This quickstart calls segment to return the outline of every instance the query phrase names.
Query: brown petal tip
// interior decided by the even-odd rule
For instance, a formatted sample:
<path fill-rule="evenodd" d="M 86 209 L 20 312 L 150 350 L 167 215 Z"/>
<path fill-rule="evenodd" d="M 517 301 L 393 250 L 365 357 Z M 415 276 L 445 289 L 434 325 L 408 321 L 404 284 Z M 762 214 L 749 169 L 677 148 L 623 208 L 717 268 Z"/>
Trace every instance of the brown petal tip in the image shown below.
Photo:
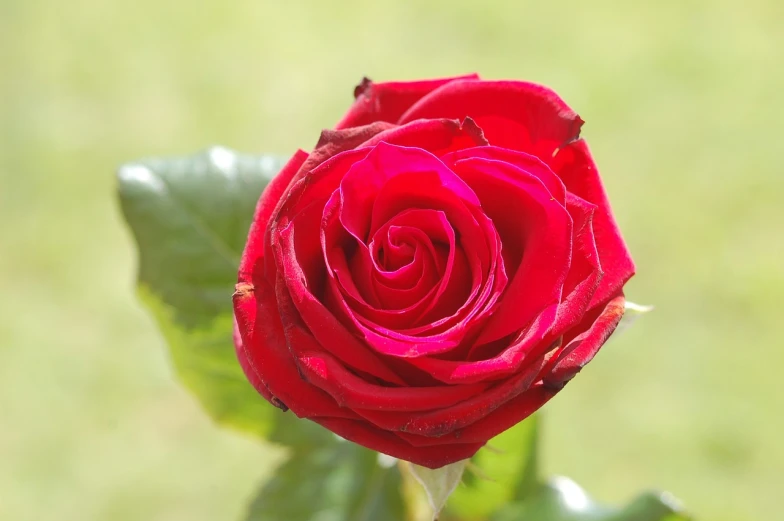
<path fill-rule="evenodd" d="M 473 119 L 467 116 L 463 121 L 461 125 L 461 130 L 465 131 L 477 144 L 481 146 L 485 146 L 489 145 L 489 142 L 484 135 L 483 131 Z"/>
<path fill-rule="evenodd" d="M 355 88 L 353 93 L 355 99 L 359 98 L 360 96 L 364 94 L 371 88 L 372 82 L 369 78 L 363 77 L 361 81 Z"/>
<path fill-rule="evenodd" d="M 284 412 L 287 412 L 289 409 L 280 399 L 274 396 L 272 396 L 271 401 L 270 399 L 271 404 L 280 409 Z"/>
<path fill-rule="evenodd" d="M 242 300 L 250 296 L 254 293 L 254 288 L 253 284 L 243 282 L 235 285 L 235 291 L 233 295 L 233 298 Z"/>

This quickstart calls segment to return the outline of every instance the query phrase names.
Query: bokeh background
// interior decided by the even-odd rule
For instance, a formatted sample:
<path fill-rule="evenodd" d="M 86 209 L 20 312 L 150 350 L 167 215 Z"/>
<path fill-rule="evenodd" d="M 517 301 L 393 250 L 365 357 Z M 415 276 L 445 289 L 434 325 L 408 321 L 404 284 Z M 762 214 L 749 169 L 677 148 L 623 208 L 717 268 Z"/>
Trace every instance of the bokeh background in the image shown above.
<path fill-rule="evenodd" d="M 541 1 L 367 0 L 103 1 L 0 0 L 0 520 L 206 521 L 238 519 L 256 487 L 277 460 L 276 452 L 244 436 L 215 427 L 173 378 L 161 336 L 134 296 L 135 251 L 114 197 L 116 166 L 141 156 L 191 153 L 216 142 L 246 152 L 288 153 L 314 145 L 320 129 L 332 125 L 352 101 L 352 87 L 365 75 L 377 80 L 412 79 L 478 71 L 486 77 L 527 79 L 553 86 L 586 121 L 583 133 L 594 150 L 621 226 L 635 256 L 639 273 L 627 289 L 632 301 L 656 304 L 657 310 L 611 341 L 587 370 L 545 408 L 545 468 L 550 472 L 572 476 L 599 499 L 618 503 L 647 487 L 668 488 L 705 521 L 754 521 L 778 517 L 784 479 L 784 352 L 781 331 L 784 285 L 784 110 L 784 8 L 779 0 Z"/>

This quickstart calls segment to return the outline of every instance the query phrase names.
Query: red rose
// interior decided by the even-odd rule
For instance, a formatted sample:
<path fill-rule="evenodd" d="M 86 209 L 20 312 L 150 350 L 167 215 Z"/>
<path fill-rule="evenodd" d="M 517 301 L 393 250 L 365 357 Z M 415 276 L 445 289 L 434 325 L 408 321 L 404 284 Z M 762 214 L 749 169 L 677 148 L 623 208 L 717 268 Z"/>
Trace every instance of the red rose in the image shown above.
<path fill-rule="evenodd" d="M 483 81 L 471 76 L 444 80 L 375 84 L 365 79 L 355 92 L 356 102 L 334 130 L 324 131 L 313 153 L 298 151 L 260 197 L 241 264 L 234 302 L 238 330 L 237 353 L 249 379 L 264 397 L 280 408 L 317 422 L 343 437 L 383 453 L 433 468 L 471 457 L 486 441 L 524 419 L 543 405 L 593 357 L 621 319 L 624 307 L 623 287 L 635 268 L 614 220 L 594 162 L 579 132 L 583 121 L 550 88 L 518 81 Z"/>

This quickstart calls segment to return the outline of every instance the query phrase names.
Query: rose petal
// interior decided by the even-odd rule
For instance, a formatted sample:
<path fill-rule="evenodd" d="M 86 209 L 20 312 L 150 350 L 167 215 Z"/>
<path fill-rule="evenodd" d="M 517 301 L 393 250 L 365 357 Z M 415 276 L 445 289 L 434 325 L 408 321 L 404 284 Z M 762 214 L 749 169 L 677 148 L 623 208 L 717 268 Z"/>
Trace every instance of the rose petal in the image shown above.
<path fill-rule="evenodd" d="M 354 410 L 363 409 L 378 411 L 382 414 L 397 411 L 402 411 L 407 414 L 436 409 L 448 408 L 475 396 L 485 390 L 486 384 L 478 384 L 462 386 L 420 387 L 396 387 L 382 386 L 367 382 L 348 371 L 334 358 L 323 352 L 307 351 L 315 342 L 313 338 L 300 330 L 292 339 L 291 345 L 296 347 L 294 354 L 298 365 L 304 377 L 311 383 L 331 395 L 340 406 Z"/>
<path fill-rule="evenodd" d="M 545 362 L 544 357 L 540 357 L 537 361 L 510 378 L 490 388 L 451 405 L 425 412 L 405 410 L 399 412 L 383 410 L 354 410 L 358 414 L 372 422 L 377 426 L 386 430 L 402 432 L 425 437 L 442 437 L 469 426 L 485 417 L 492 412 L 528 389 L 536 380 Z M 437 388 L 444 390 L 460 386 L 443 386 Z"/>
<path fill-rule="evenodd" d="M 369 236 L 383 224 L 400 212 L 412 207 L 413 189 L 418 194 L 428 195 L 432 191 L 442 192 L 446 191 L 471 205 L 479 206 L 479 202 L 474 193 L 435 156 L 421 149 L 396 146 L 382 142 L 370 149 L 365 158 L 354 163 L 342 179 L 340 186 L 342 196 L 340 220 L 344 227 L 360 242 L 367 243 Z M 406 186 L 412 193 L 408 197 L 393 188 Z M 386 197 L 384 193 L 393 190 L 393 195 Z M 416 178 L 416 186 L 409 185 Z M 394 178 L 405 175 L 404 180 Z"/>
<path fill-rule="evenodd" d="M 348 150 L 330 158 L 317 166 L 312 170 L 308 169 L 311 159 L 306 161 L 292 180 L 287 190 L 273 213 L 265 232 L 264 243 L 270 245 L 282 221 L 285 225 L 304 207 L 317 201 L 326 202 L 339 185 L 341 179 L 354 162 L 366 156 L 368 150 Z M 268 280 L 274 280 L 276 269 L 274 255 L 266 255 L 264 268 Z M 307 189 L 307 197 L 303 196 Z"/>
<path fill-rule="evenodd" d="M 470 118 L 466 118 L 462 121 L 455 119 L 426 119 L 418 120 L 380 132 L 358 147 L 360 148 L 371 147 L 383 142 L 400 146 L 420 148 L 440 157 L 450 152 L 454 151 L 488 144 L 481 128 Z"/>
<path fill-rule="evenodd" d="M 548 165 L 536 156 L 524 152 L 493 146 L 478 146 L 453 152 L 440 158 L 448 165 L 453 165 L 458 161 L 471 158 L 480 158 L 498 161 L 512 165 L 527 173 L 536 177 L 544 184 L 550 194 L 561 204 L 565 204 L 566 190 L 562 181 Z M 380 132 L 376 137 L 385 134 Z"/>
<path fill-rule="evenodd" d="M 391 383 L 402 384 L 403 380 L 392 371 L 372 352 L 343 327 L 336 318 L 308 288 L 308 278 L 299 261 L 298 249 L 303 249 L 306 245 L 312 247 L 312 241 L 317 249 L 319 240 L 310 238 L 308 222 L 304 224 L 299 221 L 307 219 L 309 214 L 303 211 L 288 226 L 279 231 L 279 238 L 273 245 L 275 257 L 278 261 L 278 285 L 283 281 L 283 286 L 276 288 L 277 304 L 281 311 L 281 319 L 285 325 L 301 319 L 325 350 L 340 359 L 343 363 Z M 292 305 L 290 314 L 283 315 L 290 301 Z M 307 260 L 320 259 L 319 255 L 313 255 Z M 313 231 L 318 234 L 318 227 Z M 304 237 L 297 234 L 304 232 Z"/>
<path fill-rule="evenodd" d="M 592 225 L 601 265 L 605 274 L 591 301 L 590 308 L 604 304 L 610 297 L 619 291 L 635 272 L 635 266 L 613 216 L 602 182 L 595 164 L 585 141 L 579 140 L 561 149 L 552 161 L 553 170 L 563 179 L 568 191 L 598 206 L 593 218 Z"/>
<path fill-rule="evenodd" d="M 234 323 L 233 338 L 235 349 L 235 353 L 242 369 L 251 384 L 265 399 L 271 403 L 281 403 L 283 409 L 287 411 L 287 407 L 277 400 L 272 394 L 264 383 L 260 376 L 253 367 L 246 355 L 241 331 L 238 323 L 235 317 Z M 245 298 L 245 302 L 240 302 L 239 305 L 246 308 L 252 308 L 252 316 L 255 321 L 255 299 L 251 297 Z M 252 338 L 252 323 L 250 328 L 243 328 L 249 339 Z M 236 294 L 234 299 L 237 300 Z"/>
<path fill-rule="evenodd" d="M 501 290 L 493 283 L 496 279 L 505 284 L 504 272 L 496 273 L 496 266 L 502 266 L 496 250 L 497 244 L 492 224 L 483 214 L 474 193 L 436 158 L 427 152 L 380 143 L 360 164 L 354 165 L 341 183 L 342 197 L 341 223 L 359 243 L 363 243 L 368 235 L 401 212 L 413 207 L 438 209 L 445 212 L 465 242 L 467 254 L 476 259 L 472 264 L 473 289 L 469 300 L 477 295 L 481 283 L 486 279 L 489 289 L 481 293 L 483 300 L 475 305 L 480 309 L 495 287 L 498 294 Z M 412 338 L 397 331 L 385 330 L 373 331 L 357 320 L 347 308 L 343 313 L 353 320 L 373 348 L 382 353 L 397 356 L 420 356 L 447 351 L 455 346 L 461 338 Z M 368 213 L 373 214 L 369 230 L 363 223 Z M 457 333 L 462 336 L 466 324 L 458 324 Z M 488 240 L 492 241 L 493 252 L 488 251 Z M 436 295 L 434 302 L 439 303 L 442 295 Z M 413 181 L 416 185 L 416 191 L 410 190 Z M 472 216 L 469 206 L 478 214 Z M 443 301 L 459 299 L 452 297 Z M 339 298 L 335 303 L 340 306 Z"/>
<path fill-rule="evenodd" d="M 475 361 L 455 360 L 448 360 L 430 357 L 411 358 L 406 359 L 408 363 L 417 368 L 424 371 L 439 381 L 449 384 L 463 384 L 497 380 L 519 372 L 534 357 L 538 356 L 547 335 L 555 321 L 558 307 L 557 302 L 544 309 L 536 318 L 533 323 L 523 330 L 513 342 L 499 354 L 489 359 Z"/>
<path fill-rule="evenodd" d="M 478 440 L 489 440 L 524 420 L 538 410 L 558 392 L 549 388 L 538 382 L 485 417 L 460 431 L 460 440 L 466 443 L 482 442 Z"/>
<path fill-rule="evenodd" d="M 429 289 L 428 293 L 418 302 L 401 309 L 383 309 L 377 292 L 385 290 L 379 281 L 382 274 L 377 272 L 369 250 L 364 244 L 356 242 L 339 224 L 332 208 L 332 199 L 325 209 L 325 216 L 322 222 L 322 246 L 326 259 L 329 278 L 337 280 L 340 290 L 333 288 L 327 299 L 328 308 L 336 312 L 336 305 L 341 311 L 340 316 L 347 316 L 353 311 L 377 324 L 392 328 L 401 327 L 415 323 L 429 305 L 429 297 L 438 290 L 438 286 L 427 287 L 427 281 L 422 277 L 424 264 L 418 272 L 419 278 L 408 296 L 415 296 Z M 428 214 L 434 211 L 423 209 L 411 209 L 400 214 L 390 222 L 410 224 L 416 220 L 425 225 L 425 230 L 438 238 L 445 239 L 451 249 L 455 248 L 453 231 L 443 215 L 436 218 L 436 222 L 430 223 Z M 344 251 L 351 246 L 355 248 L 350 267 Z M 337 304 L 345 297 L 352 301 L 350 308 L 345 303 Z M 392 289 L 387 286 L 386 291 L 391 293 Z M 419 267 L 411 265 L 415 271 Z M 443 273 L 446 269 L 438 268 Z M 382 232 L 387 228 L 383 228 L 378 232 Z M 437 255 L 433 247 L 433 255 Z"/>
<path fill-rule="evenodd" d="M 559 302 L 564 281 L 569 270 L 571 251 L 572 221 L 567 211 L 550 193 L 538 178 L 508 163 L 477 157 L 458 160 L 453 168 L 472 188 L 481 200 L 484 209 L 493 221 L 504 246 L 522 254 L 519 267 L 509 264 L 510 260 L 506 259 L 506 269 L 514 273 L 497 309 L 482 333 L 476 344 L 492 342 L 526 326 L 544 309 Z"/>
<path fill-rule="evenodd" d="M 451 118 L 461 119 L 470 116 L 483 130 L 485 136 L 491 145 L 532 153 L 547 162 L 552 157 L 553 151 L 578 138 L 583 121 L 557 94 L 547 87 L 531 83 L 518 81 L 483 81 L 461 80 L 443 85 L 422 98 L 400 117 L 397 123 L 402 125 L 418 119 Z"/>
<path fill-rule="evenodd" d="M 586 364 L 590 362 L 618 325 L 624 313 L 625 298 L 622 293 L 610 300 L 603 309 L 596 309 L 600 311 L 597 318 L 596 313 L 586 316 L 582 323 L 574 328 L 577 332 L 583 331 L 563 345 L 553 358 L 555 362 L 548 376 L 544 378 L 545 383 L 552 387 L 559 389 L 583 368 Z"/>
<path fill-rule="evenodd" d="M 604 275 L 599 260 L 592 224 L 596 206 L 570 193 L 568 193 L 566 203 L 566 207 L 572 217 L 574 224 L 573 249 L 570 269 L 564 284 L 563 297 L 558 309 L 558 316 L 551 332 L 552 337 L 561 335 L 566 329 L 575 325 L 580 321 L 588 309 L 590 302 L 598 287 Z"/>
<path fill-rule="evenodd" d="M 450 463 L 471 458 L 485 443 L 466 443 L 446 444 L 429 447 L 415 447 L 394 434 L 374 427 L 365 421 L 360 421 L 337 418 L 313 418 L 316 422 L 342 437 L 376 451 L 410 462 L 433 469 L 439 468 Z"/>
<path fill-rule="evenodd" d="M 357 416 L 349 410 L 340 409 L 328 394 L 304 382 L 299 376 L 298 370 L 286 344 L 283 332 L 283 326 L 277 312 L 274 291 L 261 279 L 257 277 L 254 281 L 254 292 L 257 312 L 253 338 L 246 337 L 244 328 L 240 328 L 242 336 L 245 358 L 259 379 L 250 380 L 255 384 L 261 383 L 264 387 L 256 387 L 262 395 L 275 397 L 273 403 L 287 407 L 300 417 L 310 417 L 325 416 L 353 418 Z"/>
<path fill-rule="evenodd" d="M 265 256 L 265 242 L 264 237 L 269 221 L 290 183 L 308 157 L 306 152 L 298 150 L 274 178 L 270 182 L 265 188 L 258 201 L 248 235 L 247 241 L 240 261 L 238 282 L 250 282 L 252 269 L 258 258 Z"/>
<path fill-rule="evenodd" d="M 478 75 L 474 74 L 458 77 L 409 82 L 395 82 L 375 83 L 365 77 L 354 91 L 355 102 L 340 122 L 336 126 L 337 130 L 362 125 L 377 121 L 395 122 L 411 105 L 433 90 L 452 81 L 462 79 L 479 79 Z"/>

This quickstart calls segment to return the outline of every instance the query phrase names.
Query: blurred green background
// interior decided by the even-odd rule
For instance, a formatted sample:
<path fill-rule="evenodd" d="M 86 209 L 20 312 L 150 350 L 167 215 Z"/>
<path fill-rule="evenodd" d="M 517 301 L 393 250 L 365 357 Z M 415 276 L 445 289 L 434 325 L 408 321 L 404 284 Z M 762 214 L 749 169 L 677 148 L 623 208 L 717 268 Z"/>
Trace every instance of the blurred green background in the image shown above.
<path fill-rule="evenodd" d="M 621 226 L 636 258 L 639 273 L 627 289 L 632 301 L 655 304 L 658 309 L 609 343 L 594 363 L 545 409 L 545 468 L 573 477 L 599 499 L 618 503 L 647 486 L 669 489 L 706 521 L 756 521 L 777 516 L 784 482 L 784 386 L 782 382 L 781 298 L 784 287 L 784 202 L 782 95 L 784 88 L 784 9 L 778 0 L 671 0 L 641 3 L 606 0 L 545 2 L 290 0 L 184 1 L 0 0 L 0 520 L 227 521 L 238 519 L 257 484 L 270 470 L 277 454 L 246 437 L 215 427 L 173 378 L 160 335 L 134 296 L 135 252 L 116 205 L 114 171 L 119 164 L 142 156 L 184 154 L 217 142 L 242 151 L 287 153 L 314 145 L 320 128 L 332 126 L 352 100 L 351 90 L 364 74 L 377 80 L 410 79 L 478 71 L 486 77 L 527 79 L 551 85 L 588 121 L 583 129 L 601 168 Z"/>

